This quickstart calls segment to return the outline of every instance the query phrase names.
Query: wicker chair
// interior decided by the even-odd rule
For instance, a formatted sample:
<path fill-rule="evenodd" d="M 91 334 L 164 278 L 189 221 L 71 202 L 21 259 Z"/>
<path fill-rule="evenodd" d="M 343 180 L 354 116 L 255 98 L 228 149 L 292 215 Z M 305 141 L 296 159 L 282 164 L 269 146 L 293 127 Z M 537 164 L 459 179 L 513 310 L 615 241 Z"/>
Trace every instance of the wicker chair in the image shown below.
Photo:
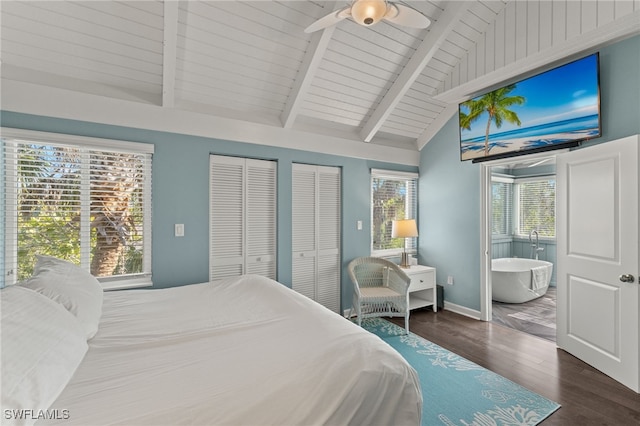
<path fill-rule="evenodd" d="M 363 318 L 372 317 L 405 317 L 405 330 L 409 333 L 409 306 L 408 289 L 410 282 L 410 278 L 398 265 L 385 259 L 373 257 L 360 257 L 351 261 L 348 266 L 348 271 L 353 284 L 353 303 L 348 315 L 355 309 L 359 326 Z"/>

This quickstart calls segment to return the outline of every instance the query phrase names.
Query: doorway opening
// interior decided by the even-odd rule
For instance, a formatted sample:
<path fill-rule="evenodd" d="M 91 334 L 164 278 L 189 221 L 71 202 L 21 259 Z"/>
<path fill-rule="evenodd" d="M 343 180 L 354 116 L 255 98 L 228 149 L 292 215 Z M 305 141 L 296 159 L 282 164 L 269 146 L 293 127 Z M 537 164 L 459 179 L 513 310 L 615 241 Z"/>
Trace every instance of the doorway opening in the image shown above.
<path fill-rule="evenodd" d="M 487 266 L 486 277 L 488 283 L 486 292 L 487 320 L 555 342 L 556 336 L 556 267 L 555 208 L 555 156 L 548 156 L 514 160 L 486 166 L 486 245 Z"/>

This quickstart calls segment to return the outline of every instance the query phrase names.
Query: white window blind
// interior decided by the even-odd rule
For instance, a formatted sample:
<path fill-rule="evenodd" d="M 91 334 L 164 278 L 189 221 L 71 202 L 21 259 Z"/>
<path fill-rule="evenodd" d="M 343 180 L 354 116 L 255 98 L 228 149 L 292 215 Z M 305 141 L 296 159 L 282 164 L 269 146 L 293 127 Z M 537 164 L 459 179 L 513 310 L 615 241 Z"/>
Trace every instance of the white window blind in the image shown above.
<path fill-rule="evenodd" d="M 555 178 L 550 177 L 548 178 L 531 178 L 519 180 L 516 183 L 517 204 L 516 215 L 518 221 L 517 226 L 517 234 L 521 236 L 528 236 L 530 232 L 534 229 L 538 231 L 540 237 L 555 238 Z"/>
<path fill-rule="evenodd" d="M 83 267 L 99 279 L 105 288 L 116 288 L 151 285 L 151 166 L 153 145 L 33 132 L 26 132 L 3 129 L 2 139 L 4 151 L 3 159 L 6 200 L 6 225 L 5 269 L 9 284 L 31 276 L 36 261 L 35 254 L 42 254 L 64 259 Z"/>
<path fill-rule="evenodd" d="M 391 237 L 393 219 L 417 219 L 417 190 L 418 174 L 376 169 L 371 169 L 371 196 L 372 216 L 371 220 L 372 250 L 372 255 L 379 256 L 390 256 L 400 254 L 404 247 L 408 253 L 415 253 L 417 249 L 417 238 L 395 239 Z"/>
<path fill-rule="evenodd" d="M 512 202 L 512 193 L 513 179 L 506 179 L 494 176 L 492 179 L 492 234 L 495 236 L 504 236 L 511 235 L 512 229 L 511 221 L 513 203 Z"/>

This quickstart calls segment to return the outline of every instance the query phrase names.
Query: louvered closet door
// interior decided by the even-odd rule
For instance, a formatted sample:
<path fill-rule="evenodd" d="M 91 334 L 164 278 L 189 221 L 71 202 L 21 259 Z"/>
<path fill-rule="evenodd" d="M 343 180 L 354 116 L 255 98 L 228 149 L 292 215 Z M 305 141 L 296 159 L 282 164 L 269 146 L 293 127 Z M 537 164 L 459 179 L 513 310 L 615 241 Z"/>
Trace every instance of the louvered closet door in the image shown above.
<path fill-rule="evenodd" d="M 340 168 L 294 164 L 292 174 L 292 242 L 293 246 L 292 271 L 293 289 L 313 299 L 337 313 L 340 309 Z"/>
<path fill-rule="evenodd" d="M 227 277 L 242 275 L 244 267 L 244 240 L 243 235 L 244 213 L 244 159 L 230 157 L 210 156 L 210 260 L 209 264 L 210 272 L 210 280 L 215 280 Z"/>
<path fill-rule="evenodd" d="M 245 273 L 262 275 L 276 280 L 276 208 L 276 163 L 272 161 L 252 160 L 247 159 L 246 164 L 246 254 Z"/>
<path fill-rule="evenodd" d="M 318 275 L 316 300 L 323 305 L 335 312 L 340 312 L 340 234 L 341 224 L 340 169 L 331 167 L 318 167 L 318 197 L 319 201 L 318 209 L 319 213 L 318 222 Z"/>
<path fill-rule="evenodd" d="M 276 162 L 268 161 L 211 155 L 210 163 L 210 281 L 250 273 L 262 275 L 275 279 L 276 275 Z"/>
<path fill-rule="evenodd" d="M 316 167 L 294 163 L 292 171 L 292 289 L 314 300 L 316 299 L 315 285 L 316 279 L 316 197 Z"/>

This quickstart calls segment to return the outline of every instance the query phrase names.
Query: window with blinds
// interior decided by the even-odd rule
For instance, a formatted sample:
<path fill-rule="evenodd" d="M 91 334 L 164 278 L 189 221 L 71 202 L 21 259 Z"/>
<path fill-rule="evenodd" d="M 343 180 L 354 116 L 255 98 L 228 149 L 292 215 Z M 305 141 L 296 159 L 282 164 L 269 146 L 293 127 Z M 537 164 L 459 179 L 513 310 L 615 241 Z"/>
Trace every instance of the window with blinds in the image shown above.
<path fill-rule="evenodd" d="M 540 237 L 555 238 L 555 197 L 556 183 L 553 177 L 546 178 L 537 178 L 519 179 L 515 185 L 517 201 L 516 212 L 517 228 L 516 233 L 520 236 L 528 236 L 533 229 L 537 230 Z"/>
<path fill-rule="evenodd" d="M 512 191 L 513 179 L 507 179 L 495 176 L 492 176 L 492 235 L 497 236 L 507 236 L 511 235 L 512 229 L 511 221 L 512 209 Z"/>
<path fill-rule="evenodd" d="M 8 284 L 25 279 L 32 275 L 37 253 L 67 260 L 84 268 L 99 279 L 105 288 L 115 288 L 151 285 L 151 165 L 153 145 L 29 132 L 3 130 L 2 139 L 6 205 L 5 230 L 6 239 L 5 268 Z"/>
<path fill-rule="evenodd" d="M 393 221 L 401 219 L 417 219 L 417 191 L 418 173 L 399 172 L 386 170 L 372 169 L 371 174 L 371 236 L 372 246 L 371 253 L 375 256 L 391 256 L 399 254 L 405 249 L 410 253 L 415 253 L 417 249 L 417 238 L 409 238 L 403 239 L 391 237 Z"/>

